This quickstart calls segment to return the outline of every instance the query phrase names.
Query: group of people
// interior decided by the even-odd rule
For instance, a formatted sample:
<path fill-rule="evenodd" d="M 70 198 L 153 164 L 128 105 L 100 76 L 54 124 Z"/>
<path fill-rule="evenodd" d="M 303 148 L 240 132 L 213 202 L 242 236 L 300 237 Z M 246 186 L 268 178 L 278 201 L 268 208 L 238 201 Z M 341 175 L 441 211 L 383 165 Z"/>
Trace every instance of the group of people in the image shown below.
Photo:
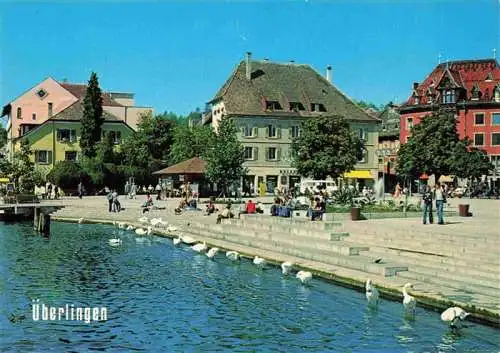
<path fill-rule="evenodd" d="M 120 212 L 121 210 L 121 205 L 118 199 L 118 194 L 116 190 L 115 189 L 111 190 L 107 189 L 108 192 L 106 196 L 108 201 L 109 208 L 108 211 L 111 212 Z"/>
<path fill-rule="evenodd" d="M 436 182 L 433 189 L 428 185 L 424 185 L 421 193 L 422 197 L 423 224 L 433 223 L 433 215 L 432 211 L 433 199 L 435 202 L 438 220 L 438 224 L 444 224 L 444 217 L 443 213 L 444 205 L 447 201 L 446 200 L 446 192 L 443 186 L 440 182 Z"/>

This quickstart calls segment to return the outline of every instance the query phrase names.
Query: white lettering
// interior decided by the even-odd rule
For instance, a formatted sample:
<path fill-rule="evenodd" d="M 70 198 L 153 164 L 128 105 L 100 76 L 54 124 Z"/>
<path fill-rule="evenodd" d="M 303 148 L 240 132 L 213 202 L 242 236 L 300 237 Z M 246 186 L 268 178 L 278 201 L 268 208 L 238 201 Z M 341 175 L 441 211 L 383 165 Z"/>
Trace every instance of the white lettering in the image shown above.
<path fill-rule="evenodd" d="M 38 321 L 39 319 L 39 314 L 40 316 L 39 309 L 39 303 L 38 305 L 39 300 L 37 299 L 35 304 L 35 300 L 33 300 L 32 311 L 32 317 L 34 321 Z"/>
<path fill-rule="evenodd" d="M 61 315 L 65 313 L 65 309 L 62 307 L 60 307 L 58 313 L 58 319 L 60 322 L 61 318 Z"/>
<path fill-rule="evenodd" d="M 89 307 L 86 307 L 84 311 L 85 315 L 85 321 L 86 323 L 90 323 L 91 315 L 91 311 Z"/>
<path fill-rule="evenodd" d="M 53 321 L 56 319 L 56 308 L 54 307 L 50 307 L 50 320 Z"/>
<path fill-rule="evenodd" d="M 42 305 L 42 320 L 47 321 L 49 318 L 48 311 L 48 307 L 43 304 Z"/>

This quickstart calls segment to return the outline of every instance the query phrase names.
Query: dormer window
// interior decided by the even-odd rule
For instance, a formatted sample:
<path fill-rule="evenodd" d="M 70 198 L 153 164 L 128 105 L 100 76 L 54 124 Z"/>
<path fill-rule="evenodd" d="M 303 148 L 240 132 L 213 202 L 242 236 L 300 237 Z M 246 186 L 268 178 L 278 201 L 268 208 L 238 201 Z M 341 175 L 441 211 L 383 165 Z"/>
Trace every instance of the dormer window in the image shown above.
<path fill-rule="evenodd" d="M 474 85 L 474 86 L 471 91 L 471 100 L 479 100 L 481 98 L 482 94 L 477 85 Z"/>
<path fill-rule="evenodd" d="M 427 101 L 427 104 L 433 104 L 434 102 L 434 96 L 435 96 L 431 89 L 429 88 L 428 88 L 426 97 Z"/>
<path fill-rule="evenodd" d="M 493 81 L 493 78 L 491 72 L 489 72 L 485 80 L 485 82 L 489 82 Z"/>
<path fill-rule="evenodd" d="M 326 108 L 325 108 L 324 104 L 320 103 L 311 103 L 311 111 L 314 112 L 326 112 Z"/>
<path fill-rule="evenodd" d="M 444 90 L 443 93 L 442 99 L 442 103 L 447 104 L 451 104 L 455 103 L 455 90 Z"/>
<path fill-rule="evenodd" d="M 42 99 L 46 96 L 47 96 L 47 92 L 42 88 L 43 89 L 39 89 L 36 93 L 39 98 Z"/>
<path fill-rule="evenodd" d="M 302 103 L 298 102 L 290 102 L 289 105 L 289 110 L 292 111 L 304 111 L 305 109 L 304 105 Z"/>
<path fill-rule="evenodd" d="M 414 105 L 416 105 L 420 104 L 420 98 L 417 96 L 415 96 L 414 99 Z"/>
<path fill-rule="evenodd" d="M 500 85 L 497 85 L 494 90 L 493 96 L 493 100 L 496 102 L 500 102 Z"/>
<path fill-rule="evenodd" d="M 282 110 L 282 108 L 279 102 L 277 101 L 266 101 L 266 110 L 272 110 L 270 111 L 278 110 Z"/>

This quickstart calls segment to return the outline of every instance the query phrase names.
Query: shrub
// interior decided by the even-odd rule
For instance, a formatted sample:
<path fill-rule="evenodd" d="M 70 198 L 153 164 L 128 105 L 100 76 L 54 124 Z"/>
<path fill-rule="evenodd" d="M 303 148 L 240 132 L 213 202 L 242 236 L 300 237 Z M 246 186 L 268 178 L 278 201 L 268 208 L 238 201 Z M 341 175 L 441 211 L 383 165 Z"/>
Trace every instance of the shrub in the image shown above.
<path fill-rule="evenodd" d="M 87 174 L 83 171 L 80 165 L 72 161 L 60 161 L 55 164 L 53 169 L 47 174 L 47 180 L 63 189 L 75 189 L 80 181 L 81 179 L 85 183 L 89 178 Z"/>

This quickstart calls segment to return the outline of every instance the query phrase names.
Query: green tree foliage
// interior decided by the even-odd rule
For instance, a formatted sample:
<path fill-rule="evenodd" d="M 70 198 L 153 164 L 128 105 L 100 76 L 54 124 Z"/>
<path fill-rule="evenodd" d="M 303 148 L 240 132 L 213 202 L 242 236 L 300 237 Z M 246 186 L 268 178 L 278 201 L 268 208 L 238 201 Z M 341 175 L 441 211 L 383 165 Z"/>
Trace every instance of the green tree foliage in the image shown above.
<path fill-rule="evenodd" d="M 203 157 L 207 164 L 206 169 L 206 177 L 212 182 L 214 182 L 221 186 L 223 191 L 227 194 L 228 186 L 233 183 L 238 181 L 246 174 L 247 170 L 243 165 L 244 161 L 244 149 L 237 137 L 237 130 L 233 121 L 229 118 L 223 118 L 219 124 L 219 128 L 212 145 L 203 155 Z"/>
<path fill-rule="evenodd" d="M 384 110 L 385 109 L 385 105 L 382 104 L 377 106 L 377 105 L 372 102 L 370 102 L 362 100 L 354 100 L 354 103 L 358 105 L 360 108 L 365 109 L 371 108 L 378 112 L 380 112 Z"/>
<path fill-rule="evenodd" d="M 34 167 L 34 162 L 30 159 L 33 153 L 30 148 L 30 144 L 28 139 L 22 139 L 20 143 L 20 149 L 14 155 L 12 166 L 12 171 L 11 175 L 14 182 L 20 192 L 29 193 L 33 193 L 35 185 L 41 183 L 41 174 L 36 171 Z"/>
<path fill-rule="evenodd" d="M 94 188 L 98 188 L 104 185 L 107 173 L 108 173 L 107 167 L 103 161 L 97 158 L 82 157 L 80 164 L 86 176 L 87 174 L 89 178 L 88 182 L 92 183 Z M 86 185 L 87 189 L 90 185 Z"/>
<path fill-rule="evenodd" d="M 300 175 L 320 180 L 324 180 L 329 176 L 335 179 L 354 168 L 357 161 L 363 157 L 363 144 L 350 129 L 348 123 L 340 116 L 325 116 L 305 120 L 302 124 L 300 136 L 293 139 L 291 145 L 293 160 L 292 164 L 297 170 Z"/>
<path fill-rule="evenodd" d="M 107 132 L 104 137 L 99 144 L 97 150 L 97 159 L 103 162 L 104 163 L 114 163 L 115 161 L 114 143 L 113 136 L 110 132 Z"/>
<path fill-rule="evenodd" d="M 83 170 L 79 164 L 72 161 L 60 161 L 55 164 L 53 169 L 47 174 L 47 180 L 65 190 L 72 189 L 76 189 L 78 184 L 82 180 L 87 180 L 88 177 Z"/>
<path fill-rule="evenodd" d="M 463 177 L 475 176 L 485 174 L 492 166 L 485 155 L 478 149 L 470 148 L 469 140 L 460 140 L 456 127 L 456 121 L 453 112 L 440 110 L 422 119 L 420 123 L 413 127 L 408 142 L 401 146 L 398 153 L 398 159 L 397 172 L 408 177 L 416 178 L 423 173 L 430 175 L 434 174 L 437 180 L 442 175 L 447 175 L 451 174 Z"/>
<path fill-rule="evenodd" d="M 170 164 L 175 164 L 194 157 L 200 157 L 209 150 L 212 145 L 215 135 L 211 126 L 209 125 L 195 125 L 190 128 L 187 124 L 181 124 L 183 125 L 178 125 L 174 128 L 173 139 L 173 143 L 171 147 L 169 158 Z"/>
<path fill-rule="evenodd" d="M 4 127 L 0 126 L 0 148 L 3 148 L 7 143 L 8 138 L 7 131 Z"/>
<path fill-rule="evenodd" d="M 101 134 L 101 129 L 103 122 L 102 93 L 99 87 L 98 79 L 96 73 L 92 72 L 86 91 L 86 93 L 83 104 L 84 106 L 83 116 L 81 122 L 81 132 L 80 145 L 83 155 L 90 158 L 96 156 L 96 145 L 99 140 L 100 142 Z"/>

